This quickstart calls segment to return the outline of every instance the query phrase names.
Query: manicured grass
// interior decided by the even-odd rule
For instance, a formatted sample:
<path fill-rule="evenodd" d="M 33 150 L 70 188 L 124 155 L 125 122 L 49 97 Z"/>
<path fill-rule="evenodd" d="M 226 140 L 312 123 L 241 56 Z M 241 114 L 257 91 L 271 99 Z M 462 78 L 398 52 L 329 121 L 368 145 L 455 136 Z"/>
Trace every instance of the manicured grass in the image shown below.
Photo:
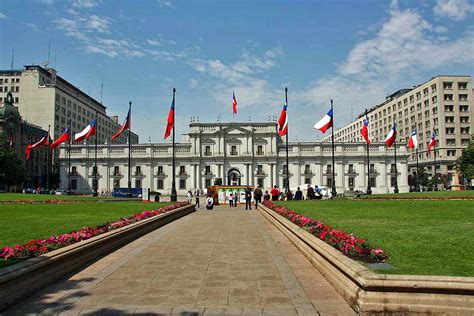
<path fill-rule="evenodd" d="M 148 203 L 140 202 L 99 202 L 95 203 L 53 204 L 8 204 L 0 205 L 0 248 L 6 246 L 12 246 L 18 243 L 21 244 L 33 239 L 44 239 L 53 235 L 75 231 L 85 226 L 90 226 L 95 227 L 121 218 L 130 216 L 138 212 L 160 208 L 170 204 L 162 202 L 156 203 L 152 202 Z"/>
<path fill-rule="evenodd" d="M 474 197 L 474 190 L 462 190 L 458 191 L 440 191 L 420 192 L 416 192 L 393 194 L 382 194 L 364 195 L 360 196 L 363 198 L 378 197 L 385 197 L 389 198 L 398 197 L 440 197 L 438 198 L 447 197 Z"/>
<path fill-rule="evenodd" d="M 277 202 L 288 208 L 359 237 L 367 238 L 370 243 L 385 250 L 389 255 L 388 263 L 394 265 L 397 269 L 378 271 L 382 273 L 433 275 L 468 276 L 474 277 L 474 201 L 441 201 L 419 200 L 409 201 L 405 200 L 397 201 L 333 200 L 335 201 L 305 201 Z"/>
<path fill-rule="evenodd" d="M 7 201 L 30 200 L 34 201 L 57 200 L 91 200 L 110 199 L 114 199 L 111 197 L 107 198 L 103 197 L 98 197 L 75 195 L 62 195 L 40 194 L 33 194 L 11 193 L 0 193 L 0 201 Z"/>

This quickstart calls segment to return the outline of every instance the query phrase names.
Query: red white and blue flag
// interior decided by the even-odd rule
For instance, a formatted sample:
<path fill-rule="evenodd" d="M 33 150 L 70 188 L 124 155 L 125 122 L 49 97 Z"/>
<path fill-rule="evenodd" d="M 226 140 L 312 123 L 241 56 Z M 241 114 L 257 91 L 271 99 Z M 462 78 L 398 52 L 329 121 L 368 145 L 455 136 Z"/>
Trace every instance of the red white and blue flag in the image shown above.
<path fill-rule="evenodd" d="M 418 148 L 417 133 L 416 128 L 412 133 L 409 140 L 408 147 L 413 149 L 417 149 Z"/>
<path fill-rule="evenodd" d="M 392 128 L 390 130 L 385 140 L 386 145 L 389 147 L 391 147 L 394 143 L 396 140 L 397 132 L 396 128 L 396 124 L 394 123 Z"/>
<path fill-rule="evenodd" d="M 314 128 L 319 130 L 324 133 L 330 128 L 333 126 L 333 109 L 331 108 L 323 118 L 314 125 Z"/>
<path fill-rule="evenodd" d="M 54 149 L 58 147 L 61 143 L 68 141 L 69 141 L 70 137 L 70 133 L 71 133 L 69 128 L 66 128 L 63 134 L 56 139 L 50 146 L 50 148 Z"/>
<path fill-rule="evenodd" d="M 95 118 L 94 120 L 92 120 L 90 124 L 84 128 L 84 130 L 80 132 L 75 134 L 75 137 L 74 141 L 76 142 L 80 142 L 86 139 L 91 136 L 95 135 L 96 133 L 96 128 L 97 122 Z"/>
<path fill-rule="evenodd" d="M 113 135 L 111 139 L 113 140 L 119 137 L 124 130 L 129 130 L 131 126 L 131 110 L 130 108 L 123 124 L 121 126 L 117 133 Z"/>
<path fill-rule="evenodd" d="M 32 148 L 33 149 L 43 146 L 48 146 L 49 144 L 49 132 L 44 136 L 39 140 L 39 141 L 32 145 L 28 144 L 25 151 L 26 155 L 26 160 L 28 160 L 30 156 L 30 152 Z"/>
<path fill-rule="evenodd" d="M 361 130 L 360 131 L 361 134 L 366 141 L 368 143 L 366 144 L 370 144 L 369 132 L 368 128 L 369 122 L 367 115 L 366 114 L 366 118 L 363 121 L 363 125 Z"/>
<path fill-rule="evenodd" d="M 167 139 L 169 136 L 171 132 L 171 131 L 174 127 L 174 118 L 175 102 L 174 97 L 172 103 L 172 104 L 170 109 L 167 121 L 166 131 L 165 132 L 164 139 Z"/>
<path fill-rule="evenodd" d="M 285 100 L 285 103 L 281 112 L 280 116 L 278 120 L 278 132 L 280 136 L 283 136 L 287 134 L 288 130 L 288 125 L 287 106 L 287 100 Z"/>
<path fill-rule="evenodd" d="M 233 94 L 233 114 L 236 114 L 237 112 L 237 102 L 234 91 Z"/>
<path fill-rule="evenodd" d="M 436 136 L 435 132 L 433 132 L 431 138 L 430 143 L 429 143 L 427 152 L 430 153 L 431 148 L 436 146 Z"/>

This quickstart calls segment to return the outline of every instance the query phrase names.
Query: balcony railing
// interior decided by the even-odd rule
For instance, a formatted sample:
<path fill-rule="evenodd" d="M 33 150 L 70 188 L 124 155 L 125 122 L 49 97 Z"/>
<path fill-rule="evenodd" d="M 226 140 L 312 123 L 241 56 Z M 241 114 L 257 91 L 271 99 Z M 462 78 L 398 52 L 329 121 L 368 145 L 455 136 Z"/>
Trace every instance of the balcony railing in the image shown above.
<path fill-rule="evenodd" d="M 207 176 L 212 176 L 213 174 L 213 172 L 211 171 L 205 171 L 204 175 L 205 174 Z"/>
<path fill-rule="evenodd" d="M 204 156 L 212 156 L 212 152 L 208 151 L 205 151 L 204 154 Z"/>
<path fill-rule="evenodd" d="M 263 151 L 257 151 L 256 154 L 257 155 L 261 156 L 265 154 L 264 153 Z"/>
<path fill-rule="evenodd" d="M 305 175 L 312 175 L 313 174 L 312 170 L 308 169 L 305 169 L 304 172 Z"/>
<path fill-rule="evenodd" d="M 238 152 L 236 151 L 231 151 L 230 154 L 232 156 L 237 156 L 238 154 Z"/>
<path fill-rule="evenodd" d="M 187 176 L 188 175 L 186 171 L 179 171 L 179 176 Z"/>

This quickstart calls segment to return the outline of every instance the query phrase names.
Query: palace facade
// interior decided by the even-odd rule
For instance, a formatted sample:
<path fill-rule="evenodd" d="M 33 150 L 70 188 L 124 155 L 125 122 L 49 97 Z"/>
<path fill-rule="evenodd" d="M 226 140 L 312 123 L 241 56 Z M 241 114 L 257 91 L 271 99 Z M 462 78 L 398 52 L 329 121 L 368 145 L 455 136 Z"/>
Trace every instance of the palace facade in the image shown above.
<path fill-rule="evenodd" d="M 202 189 L 214 184 L 239 185 L 259 185 L 266 189 L 276 185 L 283 188 L 286 171 L 286 144 L 277 132 L 276 122 L 258 123 L 201 123 L 191 122 L 189 133 L 183 135 L 183 141 L 176 144 L 176 187 L 179 195 L 184 195 L 189 190 Z M 131 149 L 131 177 L 132 187 L 145 187 L 166 195 L 170 194 L 172 181 L 172 143 L 153 144 L 132 144 Z M 304 187 L 308 184 L 331 187 L 332 183 L 332 165 L 331 144 L 316 142 L 289 142 L 289 169 L 290 187 L 293 191 L 298 186 Z M 354 190 L 366 191 L 367 183 L 366 146 L 362 143 L 335 143 L 335 182 L 338 193 Z M 128 145 L 98 145 L 97 156 L 99 191 L 111 191 L 115 188 L 128 187 Z M 370 146 L 370 177 L 373 193 L 393 193 L 395 180 L 395 169 L 393 149 L 387 149 L 384 143 L 375 143 Z M 93 145 L 73 145 L 71 151 L 71 186 L 73 193 L 90 193 L 92 189 L 95 149 Z M 408 154 L 404 146 L 397 149 L 398 185 L 401 192 L 408 192 L 407 173 L 407 160 Z M 60 156 L 61 189 L 68 190 L 68 169 L 69 163 L 66 146 L 62 146 Z"/>

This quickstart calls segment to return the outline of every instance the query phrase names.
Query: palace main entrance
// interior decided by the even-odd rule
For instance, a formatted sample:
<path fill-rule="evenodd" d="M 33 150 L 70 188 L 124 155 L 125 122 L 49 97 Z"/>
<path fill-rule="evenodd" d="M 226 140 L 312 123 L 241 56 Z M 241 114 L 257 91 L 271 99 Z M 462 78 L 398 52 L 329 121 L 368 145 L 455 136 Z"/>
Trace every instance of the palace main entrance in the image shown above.
<path fill-rule="evenodd" d="M 234 168 L 233 168 L 228 171 L 228 178 L 227 176 L 229 186 L 240 186 L 241 184 L 241 174 L 239 170 Z"/>

